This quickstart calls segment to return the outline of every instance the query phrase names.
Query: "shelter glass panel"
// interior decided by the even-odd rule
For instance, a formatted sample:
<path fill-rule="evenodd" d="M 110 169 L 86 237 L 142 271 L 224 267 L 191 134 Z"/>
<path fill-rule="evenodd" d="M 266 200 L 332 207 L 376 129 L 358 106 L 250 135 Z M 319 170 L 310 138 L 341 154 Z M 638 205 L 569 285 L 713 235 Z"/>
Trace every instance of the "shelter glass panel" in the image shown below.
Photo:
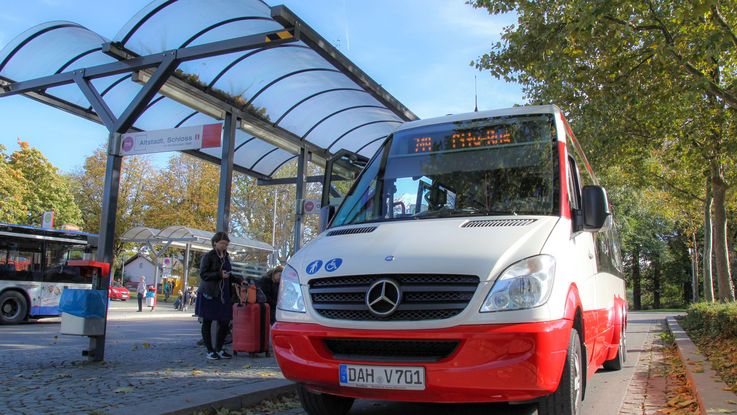
<path fill-rule="evenodd" d="M 379 123 L 367 125 L 350 132 L 343 137 L 329 149 L 332 152 L 336 152 L 342 148 L 355 152 L 360 149 L 365 145 L 378 138 L 387 136 L 389 134 L 401 124 L 382 122 Z"/>
<path fill-rule="evenodd" d="M 0 69 L 0 75 L 15 81 L 23 81 L 53 74 L 70 60 L 82 53 L 101 46 L 106 40 L 97 34 L 77 25 L 67 22 L 49 22 L 35 27 L 21 34 L 7 45 L 0 53 L 0 64 L 21 43 L 27 39 L 33 38 L 13 54 L 3 68 Z M 101 52 L 94 52 L 94 54 L 101 54 Z"/>
<path fill-rule="evenodd" d="M 256 164 L 254 165 L 253 169 L 264 173 L 265 174 L 269 174 L 276 169 L 281 164 L 285 161 L 295 156 L 287 151 L 281 149 L 277 149 L 276 151 L 272 152 L 267 155 Z"/>
<path fill-rule="evenodd" d="M 256 107 L 265 108 L 271 119 L 275 121 L 280 119 L 292 106 L 307 98 L 311 97 L 292 111 L 299 111 L 303 110 L 314 111 L 334 110 L 336 103 L 339 107 L 365 104 L 370 105 L 381 105 L 375 99 L 365 92 L 355 90 L 361 89 L 343 74 L 330 72 L 305 72 L 283 80 L 275 84 L 258 97 L 253 103 Z M 343 97 L 339 101 L 335 98 L 330 99 L 331 94 Z M 323 95 L 328 95 L 327 100 Z"/>
<path fill-rule="evenodd" d="M 335 70 L 330 64 L 314 52 L 303 48 L 274 48 L 261 51 L 238 63 L 225 73 L 213 86 L 235 96 L 241 96 L 248 101 L 260 90 L 270 82 L 282 76 L 298 70 L 319 68 Z"/>
<path fill-rule="evenodd" d="M 392 121 L 401 121 L 396 115 L 387 109 L 383 108 L 358 108 L 342 112 L 331 117 L 321 123 L 304 138 L 326 149 L 336 139 L 353 128 L 366 123 L 391 120 Z M 373 134 L 374 137 L 379 134 Z M 314 122 L 319 122 L 319 119 Z"/>
<path fill-rule="evenodd" d="M 279 126 L 289 130 L 300 136 L 304 134 L 318 122 L 325 117 L 341 109 L 361 105 L 381 105 L 371 95 L 365 92 L 353 91 L 336 91 L 316 96 L 305 102 L 287 115 L 280 121 Z"/>
<path fill-rule="evenodd" d="M 148 108 L 139 118 L 135 123 L 136 127 L 146 130 L 175 128 L 179 122 L 192 113 L 192 109 L 169 98 L 163 98 Z M 205 123 L 215 123 L 214 118 L 206 117 L 210 119 Z"/>
<path fill-rule="evenodd" d="M 125 47 L 139 54 L 149 54 L 177 48 L 200 31 L 224 21 L 246 16 L 265 17 L 270 17 L 270 8 L 265 3 L 254 0 L 249 1 L 229 0 L 210 0 L 206 2 L 199 0 L 181 0 L 174 2 L 167 0 L 155 0 L 143 9 L 127 23 L 116 35 L 115 40 L 120 42 L 124 41 Z M 242 33 L 242 37 L 252 33 Z"/>

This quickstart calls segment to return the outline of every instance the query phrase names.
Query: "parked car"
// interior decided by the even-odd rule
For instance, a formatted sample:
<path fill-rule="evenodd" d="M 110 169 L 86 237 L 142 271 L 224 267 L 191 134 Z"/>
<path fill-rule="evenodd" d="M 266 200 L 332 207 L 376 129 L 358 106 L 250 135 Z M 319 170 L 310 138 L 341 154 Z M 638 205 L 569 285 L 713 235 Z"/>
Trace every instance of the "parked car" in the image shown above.
<path fill-rule="evenodd" d="M 128 289 L 124 287 L 117 283 L 109 286 L 109 298 L 113 300 L 118 300 L 125 301 L 130 298 L 130 293 Z"/>

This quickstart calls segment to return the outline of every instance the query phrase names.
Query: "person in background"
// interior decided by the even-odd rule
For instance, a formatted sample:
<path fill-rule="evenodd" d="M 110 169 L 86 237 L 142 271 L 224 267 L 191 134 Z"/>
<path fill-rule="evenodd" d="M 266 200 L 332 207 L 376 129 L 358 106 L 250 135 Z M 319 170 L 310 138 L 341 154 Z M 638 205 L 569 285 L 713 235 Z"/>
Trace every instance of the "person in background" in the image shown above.
<path fill-rule="evenodd" d="M 137 292 L 138 308 L 138 312 L 142 312 L 143 299 L 145 295 L 146 291 L 145 276 L 141 276 L 138 284 L 136 292 Z"/>
<path fill-rule="evenodd" d="M 283 266 L 279 265 L 269 271 L 257 281 L 257 285 L 265 295 L 270 308 L 270 317 L 272 326 L 275 322 L 275 318 L 278 294 L 281 276 L 283 270 Z"/>
<path fill-rule="evenodd" d="M 207 360 L 229 359 L 233 356 L 222 349 L 224 344 L 232 316 L 232 303 L 231 298 L 235 298 L 235 292 L 231 292 L 234 283 L 240 284 L 240 279 L 231 274 L 231 265 L 227 249 L 230 241 L 226 232 L 217 232 L 211 239 L 213 249 L 203 256 L 200 265 L 200 285 L 198 290 L 195 308 L 195 314 L 202 319 L 202 336 L 207 352 Z M 213 321 L 218 321 L 217 332 L 214 345 L 212 340 L 211 329 Z"/>
<path fill-rule="evenodd" d="M 182 305 L 182 311 L 188 311 L 189 306 L 192 300 L 193 292 L 193 287 L 191 286 L 190 285 L 184 293 Z"/>
<path fill-rule="evenodd" d="M 172 291 L 172 286 L 170 282 L 169 281 L 165 281 L 163 285 L 163 289 L 165 297 L 164 301 L 167 303 Z"/>

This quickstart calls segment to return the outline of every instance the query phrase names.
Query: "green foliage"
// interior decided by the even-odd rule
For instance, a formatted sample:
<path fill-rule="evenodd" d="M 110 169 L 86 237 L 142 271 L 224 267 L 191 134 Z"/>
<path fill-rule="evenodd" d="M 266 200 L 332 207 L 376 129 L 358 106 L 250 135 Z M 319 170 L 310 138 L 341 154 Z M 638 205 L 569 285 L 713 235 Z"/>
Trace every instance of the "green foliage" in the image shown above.
<path fill-rule="evenodd" d="M 710 303 L 702 302 L 693 304 L 688 308 L 686 317 L 682 321 L 682 325 L 689 330 L 697 330 L 703 335 L 713 338 L 733 338 L 737 337 L 737 303 Z"/>
<path fill-rule="evenodd" d="M 679 274 L 671 279 L 672 286 L 683 283 L 691 268 L 682 261 L 689 236 L 698 231 L 703 217 L 703 201 L 707 176 L 730 187 L 735 179 L 737 147 L 737 82 L 737 37 L 733 28 L 737 18 L 737 5 L 726 2 L 679 2 L 671 0 L 657 0 L 642 2 L 569 0 L 559 1 L 471 0 L 470 5 L 487 9 L 492 14 L 516 11 L 518 23 L 505 28 L 501 40 L 475 62 L 475 66 L 499 78 L 521 83 L 530 103 L 554 103 L 560 105 L 608 190 L 623 228 L 625 258 L 637 248 L 643 252 L 640 263 L 630 265 L 649 270 L 654 262 L 669 261 L 668 275 Z"/>
<path fill-rule="evenodd" d="M 21 148 L 8 156 L 4 154 L 4 147 L 0 153 L 0 183 L 2 199 L 0 220 L 30 225 L 41 225 L 42 216 L 45 211 L 54 211 L 56 224 L 79 224 L 81 220 L 81 213 L 74 200 L 68 179 L 58 173 L 58 169 L 49 162 L 40 151 L 32 147 L 28 143 L 19 141 Z"/>
<path fill-rule="evenodd" d="M 6 148 L 0 144 L 0 222 L 13 223 L 23 223 L 28 215 L 28 210 L 24 203 L 29 189 L 28 183 L 23 174 L 8 164 L 9 157 L 5 152 Z"/>

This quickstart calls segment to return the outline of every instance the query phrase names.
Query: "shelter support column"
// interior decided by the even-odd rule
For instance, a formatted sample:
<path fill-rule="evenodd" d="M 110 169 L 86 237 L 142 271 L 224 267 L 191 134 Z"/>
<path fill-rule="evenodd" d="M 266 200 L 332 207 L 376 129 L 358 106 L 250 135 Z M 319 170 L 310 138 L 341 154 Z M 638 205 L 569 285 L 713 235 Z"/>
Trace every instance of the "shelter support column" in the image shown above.
<path fill-rule="evenodd" d="M 233 173 L 235 133 L 238 120 L 232 113 L 228 112 L 225 117 L 222 145 L 222 161 L 220 171 L 220 177 L 218 197 L 218 206 L 216 230 L 227 232 L 229 231 L 232 182 Z"/>
<path fill-rule="evenodd" d="M 305 173 L 308 156 L 309 154 L 304 147 L 301 147 L 298 159 L 298 165 L 296 179 L 295 209 L 296 208 L 294 236 L 294 248 L 293 252 L 297 252 L 301 247 L 304 228 L 304 222 L 303 201 L 304 195 Z"/>
<path fill-rule="evenodd" d="M 112 272 L 115 237 L 115 227 L 119 194 L 119 187 L 122 162 L 122 156 L 116 155 L 113 147 L 118 141 L 120 134 L 110 132 L 110 136 L 103 191 L 103 202 L 97 252 L 97 261 L 111 264 Z M 104 357 L 105 334 L 101 336 L 90 337 L 89 346 L 87 353 L 91 361 L 102 361 Z M 107 291 L 109 286 L 109 278 L 96 278 L 93 282 L 92 289 Z M 107 308 L 106 310 L 106 321 L 107 319 Z"/>

